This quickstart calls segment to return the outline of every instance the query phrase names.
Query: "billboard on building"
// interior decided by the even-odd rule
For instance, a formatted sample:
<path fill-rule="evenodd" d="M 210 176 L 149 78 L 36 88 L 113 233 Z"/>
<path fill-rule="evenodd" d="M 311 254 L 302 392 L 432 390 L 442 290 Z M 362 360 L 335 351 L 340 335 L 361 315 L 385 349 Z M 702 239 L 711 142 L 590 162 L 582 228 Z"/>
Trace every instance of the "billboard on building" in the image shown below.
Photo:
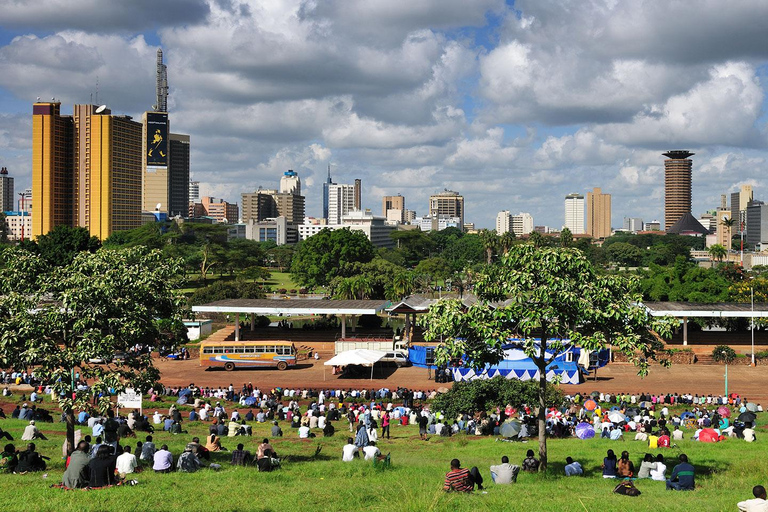
<path fill-rule="evenodd" d="M 167 113 L 151 112 L 146 112 L 147 123 L 146 134 L 146 148 L 147 154 L 146 156 L 147 166 L 168 166 L 168 117 Z"/>

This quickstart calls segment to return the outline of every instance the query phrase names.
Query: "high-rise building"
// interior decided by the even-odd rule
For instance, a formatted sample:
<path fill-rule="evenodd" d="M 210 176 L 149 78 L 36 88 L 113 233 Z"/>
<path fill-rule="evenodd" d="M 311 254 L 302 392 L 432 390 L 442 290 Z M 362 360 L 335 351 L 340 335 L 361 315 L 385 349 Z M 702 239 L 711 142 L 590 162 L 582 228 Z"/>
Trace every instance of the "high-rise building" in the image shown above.
<path fill-rule="evenodd" d="M 382 215 L 389 221 L 395 221 L 401 223 L 405 223 L 405 199 L 401 194 L 396 196 L 384 196 L 382 200 Z"/>
<path fill-rule="evenodd" d="M 237 203 L 229 203 L 221 199 L 208 196 L 204 196 L 199 203 L 195 203 L 190 206 L 190 217 L 210 217 L 219 223 L 237 223 L 239 219 L 239 209 Z"/>
<path fill-rule="evenodd" d="M 730 226 L 726 225 L 724 221 L 731 218 L 731 210 L 724 205 L 717 209 L 716 219 L 717 217 L 716 234 L 716 243 L 721 245 L 731 250 L 731 243 L 733 228 Z"/>
<path fill-rule="evenodd" d="M 142 162 L 143 169 L 142 178 L 142 210 L 147 211 L 157 210 L 161 212 L 169 213 L 169 182 L 170 145 L 169 138 L 170 126 L 167 112 L 145 112 L 142 116 L 142 127 L 143 131 L 142 146 L 143 153 Z"/>
<path fill-rule="evenodd" d="M 572 193 L 565 197 L 565 224 L 564 226 L 570 230 L 572 234 L 584 234 L 585 230 L 584 225 L 584 211 L 585 203 L 583 194 Z"/>
<path fill-rule="evenodd" d="M 664 161 L 665 171 L 665 231 L 669 230 L 684 214 L 691 212 L 692 192 L 692 161 L 689 157 L 695 154 L 685 150 L 671 150 L 662 154 L 668 158 Z"/>
<path fill-rule="evenodd" d="M 602 193 L 600 188 L 594 188 L 592 192 L 588 192 L 586 197 L 587 215 L 587 226 L 586 233 L 596 239 L 603 239 L 611 236 L 611 195 Z"/>
<path fill-rule="evenodd" d="M 14 178 L 9 176 L 8 170 L 5 166 L 0 169 L 0 205 L 1 211 L 10 211 L 14 210 Z"/>
<path fill-rule="evenodd" d="M 753 191 L 751 185 L 740 185 L 740 191 L 731 194 L 731 214 L 730 218 L 735 219 L 735 223 L 732 230 L 737 233 L 746 229 L 747 219 L 746 211 L 749 203 L 753 201 Z"/>
<path fill-rule="evenodd" d="M 346 184 L 331 184 L 329 187 L 329 201 L 328 224 L 341 224 L 344 216 L 354 210 L 354 186 Z"/>
<path fill-rule="evenodd" d="M 495 230 L 498 235 L 500 235 L 511 231 L 511 213 L 507 210 L 502 211 L 498 212 L 496 219 Z"/>
<path fill-rule="evenodd" d="M 274 196 L 278 215 L 285 217 L 290 224 L 299 224 L 303 223 L 305 215 L 305 197 L 299 194 L 285 193 L 279 193 Z"/>
<path fill-rule="evenodd" d="M 299 177 L 297 173 L 292 170 L 287 170 L 281 178 L 280 182 L 279 191 L 281 193 L 297 195 L 301 195 L 301 182 Z"/>
<path fill-rule="evenodd" d="M 534 219 L 530 213 L 521 212 L 516 215 L 511 215 L 511 230 L 517 236 L 527 235 L 534 231 Z"/>
<path fill-rule="evenodd" d="M 751 201 L 746 208 L 746 218 L 747 216 L 745 242 L 747 246 L 757 249 L 760 244 L 768 244 L 768 205 L 761 201 Z"/>
<path fill-rule="evenodd" d="M 61 116 L 60 111 L 61 102 L 39 103 L 33 104 L 32 179 L 32 187 L 36 198 L 33 204 L 32 217 L 32 237 L 46 234 L 57 225 L 74 226 L 73 196 L 73 121 L 72 116 Z"/>
<path fill-rule="evenodd" d="M 433 218 L 439 218 L 439 216 L 451 217 L 455 217 L 459 218 L 459 225 L 463 230 L 464 220 L 464 198 L 459 193 L 445 189 L 443 192 L 430 196 L 430 201 L 429 216 Z"/>
<path fill-rule="evenodd" d="M 632 233 L 636 233 L 643 230 L 644 226 L 643 219 L 641 218 L 624 217 L 623 222 L 623 228 L 624 230 Z"/>
<path fill-rule="evenodd" d="M 331 174 L 330 163 L 328 166 L 327 180 L 323 184 L 323 196 L 322 209 L 323 207 L 322 216 L 323 219 L 328 220 L 329 200 L 329 186 L 333 184 Z"/>
<path fill-rule="evenodd" d="M 362 186 L 361 179 L 354 179 L 354 203 L 353 207 L 355 211 L 360 211 L 362 208 L 362 204 L 361 200 L 362 194 Z"/>
<path fill-rule="evenodd" d="M 190 135 L 170 133 L 170 137 L 168 177 L 168 212 L 170 216 L 183 216 L 187 214 L 190 191 Z"/>
<path fill-rule="evenodd" d="M 241 193 L 242 207 L 242 220 L 245 224 L 251 221 L 260 222 L 270 218 L 274 218 L 278 217 L 277 204 L 275 198 L 277 194 L 277 190 L 261 189 L 251 193 Z"/>
<path fill-rule="evenodd" d="M 192 203 L 200 202 L 200 181 L 191 181 L 189 184 L 189 196 L 188 201 Z"/>
<path fill-rule="evenodd" d="M 33 204 L 32 201 L 32 188 L 27 188 L 20 195 L 18 202 L 18 211 L 23 212 L 31 213 Z M 28 237 L 30 235 L 31 231 L 30 230 L 27 234 Z"/>

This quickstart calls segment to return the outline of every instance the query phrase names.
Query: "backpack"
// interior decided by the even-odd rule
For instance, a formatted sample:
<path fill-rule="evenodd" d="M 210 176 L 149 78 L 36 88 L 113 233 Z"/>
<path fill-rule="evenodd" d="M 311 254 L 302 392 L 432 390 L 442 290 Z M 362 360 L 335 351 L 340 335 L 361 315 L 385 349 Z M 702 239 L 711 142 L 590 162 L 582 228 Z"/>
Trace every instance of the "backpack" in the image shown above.
<path fill-rule="evenodd" d="M 613 492 L 621 495 L 630 496 L 639 496 L 641 493 L 641 491 L 635 487 L 631 481 L 626 480 L 620 483 L 614 488 Z"/>

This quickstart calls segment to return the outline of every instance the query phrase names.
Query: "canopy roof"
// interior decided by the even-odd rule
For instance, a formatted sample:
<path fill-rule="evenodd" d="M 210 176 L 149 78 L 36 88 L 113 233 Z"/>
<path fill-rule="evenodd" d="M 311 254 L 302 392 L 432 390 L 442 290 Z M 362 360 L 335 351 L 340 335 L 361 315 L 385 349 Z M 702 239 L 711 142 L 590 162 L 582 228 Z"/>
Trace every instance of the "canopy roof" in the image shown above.
<path fill-rule="evenodd" d="M 742 318 L 759 318 L 768 317 L 768 304 L 760 303 L 754 304 L 754 309 L 750 303 L 714 303 L 708 304 L 684 302 L 649 302 L 642 303 L 648 308 L 649 312 L 652 316 L 670 316 L 679 318 L 688 317 Z"/>
<path fill-rule="evenodd" d="M 344 366 L 351 365 L 372 366 L 386 355 L 386 352 L 377 350 L 359 349 L 341 352 L 332 358 L 324 363 L 327 366 Z"/>
<path fill-rule="evenodd" d="M 319 299 L 227 299 L 191 307 L 194 312 L 229 313 L 240 313 L 266 315 L 295 314 L 365 315 L 376 314 L 385 309 L 390 302 L 382 300 L 341 300 Z"/>

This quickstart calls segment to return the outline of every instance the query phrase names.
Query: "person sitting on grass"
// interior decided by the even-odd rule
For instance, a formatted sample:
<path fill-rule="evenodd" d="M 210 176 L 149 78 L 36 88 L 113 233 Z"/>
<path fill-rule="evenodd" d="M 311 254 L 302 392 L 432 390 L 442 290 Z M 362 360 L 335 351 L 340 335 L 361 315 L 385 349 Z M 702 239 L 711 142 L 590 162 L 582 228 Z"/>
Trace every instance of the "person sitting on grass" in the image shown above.
<path fill-rule="evenodd" d="M 51 460 L 47 457 L 42 456 L 36 451 L 36 447 L 34 443 L 29 443 L 27 446 L 27 450 L 19 453 L 19 460 L 16 473 L 24 474 L 30 472 L 44 471 L 46 468 L 46 464 L 45 460 Z"/>
<path fill-rule="evenodd" d="M 490 469 L 492 480 L 495 484 L 499 485 L 515 483 L 521 466 L 516 465 L 512 465 L 509 463 L 509 459 L 506 455 L 501 458 L 501 464 L 490 466 Z"/>
<path fill-rule="evenodd" d="M 752 422 L 745 423 L 745 427 L 742 433 L 743 439 L 747 442 L 754 442 L 756 439 L 755 432 L 752 426 Z"/>
<path fill-rule="evenodd" d="M 523 471 L 532 472 L 537 472 L 539 467 L 540 463 L 534 456 L 534 451 L 530 449 L 526 452 L 526 457 L 523 462 L 522 467 Z"/>
<path fill-rule="evenodd" d="M 153 441 L 152 435 L 146 435 L 146 441 L 142 445 L 141 452 L 139 458 L 142 461 L 146 462 L 150 462 L 154 460 L 154 455 L 157 450 Z"/>
<path fill-rule="evenodd" d="M 583 476 L 583 469 L 579 462 L 573 460 L 570 456 L 566 458 L 566 464 L 564 468 L 565 474 L 567 476 Z"/>
<path fill-rule="evenodd" d="M 651 472 L 657 469 L 657 464 L 652 454 L 646 453 L 638 471 L 637 478 L 642 479 L 651 478 Z"/>
<path fill-rule="evenodd" d="M 18 457 L 17 452 L 13 444 L 7 444 L 4 449 L 0 456 L 0 473 L 14 473 L 18 464 Z"/>
<path fill-rule="evenodd" d="M 88 443 L 85 441 L 80 441 L 77 446 L 75 451 L 71 454 L 67 468 L 64 473 L 62 479 L 62 485 L 66 488 L 73 489 L 86 487 L 88 482 L 88 467 L 90 460 L 88 453 Z"/>
<path fill-rule="evenodd" d="M 613 450 L 609 449 L 605 458 L 602 465 L 602 472 L 603 478 L 617 478 L 617 458 Z"/>
<path fill-rule="evenodd" d="M 768 498 L 766 495 L 766 491 L 765 487 L 761 485 L 753 486 L 753 493 L 754 499 L 747 500 L 737 503 L 738 509 L 743 512 L 765 512 L 768 508 Z"/>
<path fill-rule="evenodd" d="M 249 451 L 244 450 L 244 445 L 240 442 L 237 446 L 236 450 L 233 450 L 232 455 L 231 464 L 234 465 L 246 466 L 250 464 L 252 460 L 252 457 Z"/>
<path fill-rule="evenodd" d="M 617 464 L 617 477 L 625 479 L 627 478 L 631 478 L 634 476 L 635 470 L 634 466 L 632 462 L 629 458 L 629 454 L 628 451 L 623 451 L 619 460 Z"/>
<path fill-rule="evenodd" d="M 5 431 L 1 428 L 0 429 L 0 438 L 4 438 L 3 437 L 10 441 L 13 441 L 13 437 L 12 436 L 9 432 Z M 1 408 L 0 410 L 1 412 Z"/>
<path fill-rule="evenodd" d="M 473 491 L 475 484 L 481 491 L 483 488 L 482 484 L 483 480 L 475 466 L 469 470 L 461 467 L 459 459 L 452 459 L 450 463 L 450 470 L 446 475 L 443 488 L 444 491 L 469 492 Z"/>
<path fill-rule="evenodd" d="M 154 455 L 154 459 L 153 470 L 157 473 L 171 473 L 173 466 L 173 457 L 168 448 L 166 444 L 163 444 L 160 449 Z"/>
<path fill-rule="evenodd" d="M 193 450 L 197 456 L 201 459 L 210 460 L 210 453 L 207 448 L 201 445 L 199 437 L 195 436 L 189 444 L 189 445 L 193 447 Z"/>
<path fill-rule="evenodd" d="M 257 465 L 260 471 L 270 471 L 274 468 L 279 466 L 279 459 L 274 449 L 267 438 L 264 438 L 262 443 L 259 445 L 257 455 Z"/>
<path fill-rule="evenodd" d="M 31 420 L 25 428 L 24 432 L 21 439 L 25 441 L 32 441 L 38 439 L 47 440 L 46 436 L 41 433 L 35 424 L 35 420 Z"/>
<path fill-rule="evenodd" d="M 190 443 L 185 446 L 184 452 L 179 457 L 177 463 L 177 470 L 181 472 L 193 473 L 200 469 L 203 465 L 196 455 Z"/>
<path fill-rule="evenodd" d="M 273 421 L 273 425 L 271 429 L 271 437 L 281 437 L 283 436 L 283 432 L 279 425 L 277 421 Z"/>
<path fill-rule="evenodd" d="M 666 473 L 666 467 L 664 457 L 662 454 L 657 454 L 655 461 L 656 463 L 656 468 L 650 471 L 650 475 L 651 479 L 657 481 L 666 481 L 665 471 Z"/>
<path fill-rule="evenodd" d="M 680 454 L 679 459 L 680 463 L 674 467 L 670 479 L 666 480 L 666 490 L 695 490 L 695 468 L 688 462 L 688 458 L 686 454 Z"/>
<path fill-rule="evenodd" d="M 364 456 L 364 460 L 373 460 L 381 456 L 381 452 L 374 441 L 369 441 L 369 444 L 365 447 L 363 449 Z"/>
<path fill-rule="evenodd" d="M 108 487 L 115 484 L 115 474 L 116 458 L 112 452 L 112 446 L 105 444 L 99 448 L 95 458 L 91 459 L 88 465 L 89 475 L 89 487 L 94 488 Z"/>
<path fill-rule="evenodd" d="M 358 448 L 355 444 L 353 438 L 349 437 L 346 445 L 342 449 L 342 462 L 352 462 L 354 459 L 354 457 L 359 457 L 359 453 Z"/>
<path fill-rule="evenodd" d="M 135 455 L 133 454 L 130 446 L 127 445 L 123 447 L 123 453 L 116 458 L 115 467 L 120 480 L 124 480 L 128 474 L 136 472 L 137 468 L 140 470 L 138 461 Z"/>
<path fill-rule="evenodd" d="M 222 448 L 220 438 L 215 434 L 211 434 L 207 440 L 206 449 L 211 452 L 225 451 L 225 448 Z"/>

